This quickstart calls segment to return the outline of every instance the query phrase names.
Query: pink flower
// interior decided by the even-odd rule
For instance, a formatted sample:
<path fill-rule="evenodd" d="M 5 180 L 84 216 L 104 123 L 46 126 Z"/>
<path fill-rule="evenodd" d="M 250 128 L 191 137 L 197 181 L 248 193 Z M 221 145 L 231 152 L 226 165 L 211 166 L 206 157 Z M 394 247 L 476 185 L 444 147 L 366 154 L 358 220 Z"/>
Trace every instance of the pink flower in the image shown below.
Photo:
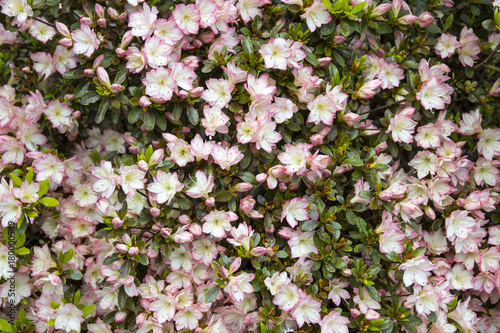
<path fill-rule="evenodd" d="M 317 29 L 321 27 L 321 25 L 329 23 L 332 19 L 331 15 L 321 0 L 314 0 L 313 4 L 305 9 L 305 13 L 300 16 L 301 18 L 306 19 L 307 25 L 310 31 L 313 32 Z"/>
<path fill-rule="evenodd" d="M 288 144 L 285 145 L 285 152 L 278 155 L 278 158 L 283 165 L 285 166 L 287 174 L 291 175 L 295 173 L 298 174 L 304 174 L 307 170 L 307 163 L 311 154 L 309 150 L 313 147 L 311 144 L 299 143 L 295 146 Z"/>
<path fill-rule="evenodd" d="M 430 173 L 431 175 L 435 175 L 438 167 L 438 159 L 436 155 L 430 152 L 426 151 L 420 151 L 408 164 L 417 170 L 417 174 L 419 179 L 420 179 L 426 176 Z"/>
<path fill-rule="evenodd" d="M 146 2 L 143 5 L 143 9 L 139 9 L 138 11 L 130 13 L 129 16 L 129 22 L 128 26 L 132 28 L 131 32 L 133 36 L 141 37 L 144 40 L 152 34 L 154 30 L 158 12 L 157 8 L 153 6 L 151 9 Z"/>
<path fill-rule="evenodd" d="M 285 39 L 281 37 L 275 39 L 271 38 L 267 44 L 262 45 L 259 51 L 264 59 L 266 68 L 274 68 L 283 70 L 287 70 L 287 59 L 292 56 L 292 50 L 286 46 L 287 43 Z"/>
<path fill-rule="evenodd" d="M 247 82 L 244 86 L 247 91 L 250 95 L 251 100 L 258 100 L 267 99 L 275 94 L 277 92 L 274 80 L 270 79 L 267 73 L 261 76 L 257 79 L 254 75 L 250 74 L 248 75 Z"/>
<path fill-rule="evenodd" d="M 375 79 L 364 83 L 361 87 L 359 87 L 355 93 L 355 95 L 359 98 L 364 99 L 368 99 L 373 98 L 376 94 L 376 90 L 382 86 L 383 82 L 379 79 Z"/>
<path fill-rule="evenodd" d="M 382 81 L 381 89 L 391 89 L 399 86 L 399 82 L 405 78 L 404 74 L 404 70 L 397 65 L 397 63 L 389 63 L 391 64 L 384 63 L 380 68 L 378 73 L 377 78 Z"/>
<path fill-rule="evenodd" d="M 178 4 L 175 8 L 172 14 L 174 18 L 175 22 L 181 31 L 185 34 L 197 34 L 199 29 L 200 17 L 200 12 L 197 6 L 193 4 L 186 5 L 182 4 Z"/>
<path fill-rule="evenodd" d="M 348 333 L 349 331 L 348 326 L 347 326 L 350 322 L 348 318 L 341 316 L 337 311 L 332 311 L 322 319 L 320 323 L 322 333 Z"/>
<path fill-rule="evenodd" d="M 220 108 L 226 108 L 231 100 L 232 97 L 231 94 L 236 86 L 230 84 L 227 80 L 221 79 L 209 79 L 206 83 L 207 89 L 203 91 L 201 97 L 211 105 L 209 106 L 216 106 Z"/>
<path fill-rule="evenodd" d="M 73 46 L 72 51 L 77 54 L 82 54 L 87 57 L 90 57 L 99 46 L 100 43 L 95 32 L 91 30 L 89 26 L 85 24 L 81 24 L 80 29 L 76 30 L 71 33 L 73 40 Z"/>
<path fill-rule="evenodd" d="M 212 174 L 207 176 L 204 171 L 198 170 L 195 175 L 196 181 L 193 186 L 192 186 L 184 193 L 193 198 L 199 198 L 201 197 L 208 198 L 208 195 L 212 190 L 214 186 L 214 178 Z"/>
<path fill-rule="evenodd" d="M 284 203 L 281 218 L 281 223 L 285 217 L 289 225 L 293 228 L 297 225 L 297 221 L 303 221 L 309 218 L 307 211 L 307 207 L 309 206 L 309 201 L 305 199 L 294 198 Z"/>
<path fill-rule="evenodd" d="M 309 253 L 313 252 L 317 254 L 318 250 L 316 246 L 313 241 L 314 231 L 309 231 L 304 233 L 298 230 L 293 233 L 292 238 L 288 241 L 291 251 L 291 257 L 294 258 L 307 257 Z"/>
<path fill-rule="evenodd" d="M 409 286 L 415 283 L 421 286 L 425 286 L 428 282 L 428 278 L 431 274 L 430 272 L 435 266 L 430 262 L 426 256 L 421 255 L 417 257 L 409 260 L 399 266 L 398 270 L 404 270 L 403 279 L 405 286 Z"/>
<path fill-rule="evenodd" d="M 38 40 L 44 43 L 44 44 L 55 36 L 56 32 L 56 30 L 51 26 L 47 24 L 47 20 L 43 17 L 39 19 L 44 22 L 42 22 L 35 20 L 33 22 L 28 32 Z"/>
<path fill-rule="evenodd" d="M 248 23 L 251 20 L 258 15 L 261 19 L 263 16 L 259 8 L 266 4 L 270 4 L 272 2 L 269 0 L 239 0 L 236 6 L 244 23 Z"/>
<path fill-rule="evenodd" d="M 476 225 L 476 221 L 472 217 L 468 216 L 468 211 L 456 210 L 451 213 L 449 217 L 447 217 L 445 221 L 446 225 L 446 235 L 449 240 L 452 241 L 456 238 L 465 239 L 469 236 L 468 235 L 473 229 Z"/>
<path fill-rule="evenodd" d="M 119 170 L 121 175 L 117 179 L 117 183 L 121 186 L 124 193 L 129 197 L 133 197 L 138 189 L 144 189 L 144 183 L 147 181 L 145 177 L 145 172 L 139 170 L 137 166 L 134 165 L 130 166 L 121 166 Z"/>
<path fill-rule="evenodd" d="M 460 41 L 461 45 L 459 49 L 458 48 L 459 59 L 463 66 L 468 66 L 473 67 L 474 63 L 474 59 L 475 60 L 480 58 L 476 55 L 481 52 L 481 50 L 477 43 L 478 37 L 473 33 L 473 29 L 467 29 L 467 26 L 464 26 L 460 34 Z"/>
<path fill-rule="evenodd" d="M 307 120 L 308 122 L 312 122 L 317 125 L 321 122 L 327 125 L 332 125 L 337 109 L 334 102 L 331 99 L 324 95 L 318 95 L 315 99 L 307 104 L 307 108 L 311 111 Z"/>
<path fill-rule="evenodd" d="M 477 149 L 479 153 L 483 155 L 486 160 L 491 161 L 494 159 L 492 158 L 500 155 L 500 129 L 486 129 L 478 135 L 479 141 L 477 144 Z"/>
<path fill-rule="evenodd" d="M 142 53 L 146 55 L 147 60 L 148 64 L 151 68 L 158 68 L 167 65 L 170 59 L 170 55 L 173 49 L 172 46 L 166 43 L 159 37 L 155 35 L 146 39 Z"/>
<path fill-rule="evenodd" d="M 443 34 L 438 38 L 438 42 L 439 43 L 435 44 L 434 48 L 437 54 L 443 59 L 444 59 L 451 56 L 455 53 L 456 48 L 460 47 L 462 43 L 458 42 L 458 41 L 456 37 L 450 34 Z"/>
<path fill-rule="evenodd" d="M 175 80 L 172 75 L 172 70 L 162 67 L 159 68 L 146 73 L 146 77 L 142 81 L 146 88 L 145 93 L 152 98 L 155 102 L 159 103 L 163 103 L 172 99 L 174 91 L 177 91 L 177 85 Z"/>
<path fill-rule="evenodd" d="M 256 274 L 250 273 L 241 273 L 237 276 L 230 276 L 228 284 L 224 287 L 224 291 L 228 293 L 232 301 L 236 303 L 242 302 L 247 294 L 255 292 L 250 282 L 254 280 Z"/>
<path fill-rule="evenodd" d="M 445 103 L 448 104 L 451 102 L 451 95 L 454 90 L 450 85 L 446 85 L 442 82 L 438 81 L 434 76 L 428 81 L 424 82 L 420 91 L 416 95 L 417 100 L 419 100 L 424 108 L 428 110 L 435 109 L 442 110 L 440 109 L 445 109 Z"/>
<path fill-rule="evenodd" d="M 229 169 L 233 165 L 238 164 L 242 160 L 244 156 L 239 150 L 237 146 L 229 148 L 228 147 L 224 148 L 218 144 L 215 144 L 213 149 L 212 156 L 217 164 L 224 170 Z"/>
<path fill-rule="evenodd" d="M 53 57 L 53 61 L 55 69 L 61 74 L 63 74 L 69 70 L 77 67 L 75 56 L 74 52 L 68 51 L 63 45 L 58 45 L 54 53 Z"/>
<path fill-rule="evenodd" d="M 28 17 L 34 14 L 32 9 L 26 0 L 1 0 L 0 4 L 2 8 L 1 14 L 2 13 L 10 17 L 14 17 L 12 24 L 16 24 L 18 26 L 22 26 L 26 21 Z"/>
<path fill-rule="evenodd" d="M 30 57 L 34 62 L 34 63 L 33 67 L 38 74 L 45 80 L 51 75 L 55 72 L 56 69 L 55 69 L 52 57 L 49 53 L 39 52 L 35 53 L 30 53 Z"/>
<path fill-rule="evenodd" d="M 177 192 L 181 191 L 184 185 L 178 181 L 177 173 L 168 173 L 168 174 L 161 170 L 158 170 L 156 174 L 153 177 L 154 182 L 148 185 L 148 191 L 154 193 L 154 198 L 155 196 L 157 202 L 161 204 L 164 203 L 170 204 L 171 201 L 174 197 Z"/>
<path fill-rule="evenodd" d="M 227 232 L 231 230 L 231 226 L 230 222 L 237 220 L 237 216 L 233 216 L 234 213 L 231 214 L 223 211 L 214 210 L 205 216 L 201 221 L 204 222 L 203 227 L 203 232 L 217 238 L 225 238 Z"/>
<path fill-rule="evenodd" d="M 291 312 L 292 315 L 297 322 L 298 326 L 301 327 L 306 323 L 311 324 L 315 324 L 320 322 L 321 318 L 320 314 L 321 310 L 321 302 L 312 298 L 309 294 L 306 297 L 301 299 Z"/>
<path fill-rule="evenodd" d="M 205 134 L 211 137 L 217 133 L 215 132 L 226 134 L 224 133 L 228 133 L 228 128 L 226 125 L 227 122 L 229 122 L 230 118 L 222 112 L 221 108 L 217 106 L 210 107 L 205 104 L 203 113 L 205 117 L 201 119 L 201 123 L 205 130 Z"/>

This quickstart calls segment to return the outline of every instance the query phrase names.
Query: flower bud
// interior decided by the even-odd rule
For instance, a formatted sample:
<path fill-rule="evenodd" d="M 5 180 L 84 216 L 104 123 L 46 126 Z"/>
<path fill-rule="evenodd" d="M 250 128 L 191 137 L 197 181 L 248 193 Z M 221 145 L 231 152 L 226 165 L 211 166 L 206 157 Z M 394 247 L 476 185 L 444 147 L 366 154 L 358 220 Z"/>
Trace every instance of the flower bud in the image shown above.
<path fill-rule="evenodd" d="M 424 28 L 430 26 L 434 23 L 434 19 L 432 16 L 432 14 L 426 11 L 419 15 L 417 22 L 420 28 Z"/>
<path fill-rule="evenodd" d="M 351 309 L 350 310 L 351 316 L 355 319 L 362 313 L 358 310 L 354 308 L 353 308 Z"/>
<path fill-rule="evenodd" d="M 202 42 L 206 44 L 210 43 L 214 40 L 215 36 L 216 35 L 212 32 L 210 31 L 202 33 L 198 38 L 202 41 Z"/>
<path fill-rule="evenodd" d="M 428 219 L 434 220 L 436 219 L 436 215 L 434 210 L 430 207 L 428 206 L 427 205 L 424 209 L 425 214 L 430 218 Z"/>
<path fill-rule="evenodd" d="M 106 71 L 102 66 L 99 66 L 97 69 L 97 76 L 101 84 L 109 89 L 110 89 L 111 85 L 111 83 L 109 77 L 109 76 Z"/>
<path fill-rule="evenodd" d="M 286 192 L 288 188 L 286 184 L 284 183 L 279 183 L 278 186 L 278 190 L 282 192 Z"/>
<path fill-rule="evenodd" d="M 136 316 L 136 324 L 141 325 L 141 326 L 145 324 L 147 319 L 148 314 L 146 313 L 142 313 Z"/>
<path fill-rule="evenodd" d="M 119 15 L 117 11 L 115 11 L 117 10 L 111 7 L 108 7 L 107 10 L 107 12 L 109 16 L 112 20 L 117 20 Z"/>
<path fill-rule="evenodd" d="M 140 128 L 140 129 L 143 133 L 147 133 L 148 131 L 148 130 L 144 124 L 142 124 Z"/>
<path fill-rule="evenodd" d="M 233 188 L 235 191 L 240 192 L 245 192 L 250 191 L 253 187 L 253 185 L 247 182 L 243 182 L 236 184 Z"/>
<path fill-rule="evenodd" d="M 252 197 L 252 196 L 249 195 L 244 198 L 240 200 L 240 209 L 242 210 L 247 214 L 252 210 L 256 202 Z"/>
<path fill-rule="evenodd" d="M 94 71 L 91 69 L 84 69 L 84 75 L 88 77 L 90 77 L 94 76 Z"/>
<path fill-rule="evenodd" d="M 132 146 L 128 148 L 129 152 L 129 153 L 134 154 L 138 154 L 138 148 L 136 146 Z"/>
<path fill-rule="evenodd" d="M 59 44 L 67 48 L 71 47 L 73 44 L 73 43 L 72 39 L 66 38 L 62 38 L 64 39 L 59 40 Z"/>
<path fill-rule="evenodd" d="M 139 252 L 139 251 L 138 247 L 131 247 L 128 252 L 129 255 L 134 256 L 138 254 Z"/>
<path fill-rule="evenodd" d="M 133 36 L 131 30 L 129 30 L 125 32 L 122 38 L 122 40 L 120 44 L 119 43 L 119 48 L 125 50 L 132 41 L 134 38 L 134 34 Z"/>
<path fill-rule="evenodd" d="M 391 3 L 384 3 L 386 4 L 381 4 L 376 7 L 370 14 L 370 18 L 371 18 L 383 15 L 384 14 L 390 10 L 392 5 Z"/>
<path fill-rule="evenodd" d="M 122 85 L 118 84 L 112 84 L 110 88 L 110 89 L 113 94 L 117 94 L 122 91 L 124 87 Z"/>
<path fill-rule="evenodd" d="M 183 224 L 183 225 L 187 224 L 191 222 L 191 220 L 188 215 L 184 214 L 178 217 L 179 223 Z"/>
<path fill-rule="evenodd" d="M 132 145 L 137 145 L 138 142 L 136 138 L 131 135 L 132 134 L 128 133 L 129 132 L 123 134 L 123 138 L 127 144 Z"/>
<path fill-rule="evenodd" d="M 329 64 L 331 62 L 332 58 L 328 57 L 324 57 L 319 59 L 318 60 L 318 65 L 321 66 L 325 66 Z"/>
<path fill-rule="evenodd" d="M 195 236 L 197 237 L 202 235 L 202 227 L 200 225 L 196 224 L 191 224 L 189 228 L 189 232 Z"/>
<path fill-rule="evenodd" d="M 270 234 L 274 233 L 275 230 L 274 225 L 271 224 L 271 225 L 268 230 L 266 227 L 265 232 Z"/>
<path fill-rule="evenodd" d="M 263 173 L 256 175 L 256 180 L 258 183 L 262 183 L 266 181 L 267 177 L 267 174 Z"/>
<path fill-rule="evenodd" d="M 203 87 L 196 87 L 189 92 L 189 96 L 193 98 L 199 97 L 203 93 L 204 89 Z"/>
<path fill-rule="evenodd" d="M 149 166 L 147 162 L 143 160 L 140 160 L 137 165 L 138 165 L 139 170 L 144 171 L 142 172 L 147 172 L 149 168 Z"/>
<path fill-rule="evenodd" d="M 152 103 L 148 96 L 142 96 L 139 100 L 139 105 L 144 108 L 149 107 Z"/>
<path fill-rule="evenodd" d="M 382 85 L 382 81 L 378 79 L 377 79 L 366 82 L 355 92 L 356 97 L 363 99 L 368 99 L 373 98 L 376 94 L 376 90 Z"/>
<path fill-rule="evenodd" d="M 99 18 L 104 18 L 105 16 L 105 10 L 101 5 L 96 3 L 95 6 L 95 12 Z"/>
<path fill-rule="evenodd" d="M 209 207 L 213 207 L 215 204 L 215 198 L 213 197 L 208 197 L 210 198 L 206 199 L 205 204 Z"/>
<path fill-rule="evenodd" d="M 190 133 L 191 131 L 192 130 L 188 127 L 185 126 L 181 128 L 182 133 L 186 135 Z"/>
<path fill-rule="evenodd" d="M 376 153 L 380 153 L 380 152 L 385 150 L 388 149 L 388 145 L 387 142 L 382 142 L 378 145 L 374 148 L 374 149 Z"/>
<path fill-rule="evenodd" d="M 90 26 L 93 24 L 91 23 L 93 23 L 91 19 L 87 17 L 81 17 L 80 19 L 80 23 L 83 24 Z"/>
<path fill-rule="evenodd" d="M 148 164 L 150 165 L 148 166 L 153 166 L 158 164 L 161 162 L 162 162 L 164 155 L 164 149 L 156 149 L 151 156 Z"/>
<path fill-rule="evenodd" d="M 127 315 L 127 312 L 123 310 L 119 310 L 121 311 L 116 312 L 114 317 L 116 322 L 122 322 L 126 319 Z"/>
<path fill-rule="evenodd" d="M 96 71 L 98 67 L 99 67 L 102 62 L 104 58 L 104 54 L 103 56 L 102 54 L 97 57 L 96 58 L 94 61 L 92 68 L 95 72 Z"/>
<path fill-rule="evenodd" d="M 126 21 L 127 17 L 127 13 L 125 12 L 123 12 L 123 13 L 119 15 L 118 20 L 121 23 Z"/>
<path fill-rule="evenodd" d="M 343 36 L 335 36 L 334 39 L 334 43 L 339 44 L 341 44 L 345 42 L 346 38 Z"/>
<path fill-rule="evenodd" d="M 403 17 L 399 18 L 398 22 L 403 25 L 411 25 L 417 21 L 417 20 L 419 18 L 414 15 L 404 15 Z"/>
<path fill-rule="evenodd" d="M 268 251 L 267 248 L 261 247 L 256 247 L 250 251 L 250 254 L 253 256 L 261 256 L 267 254 Z"/>
<path fill-rule="evenodd" d="M 278 234 L 279 236 L 288 240 L 292 238 L 295 231 L 294 230 L 294 229 L 287 227 L 282 227 L 278 232 Z"/>
<path fill-rule="evenodd" d="M 200 48 L 203 44 L 200 40 L 196 39 L 193 42 L 193 46 L 196 48 Z"/>
<path fill-rule="evenodd" d="M 63 36 L 68 39 L 71 39 L 72 37 L 70 32 L 68 28 L 65 24 L 60 22 L 56 22 L 55 25 L 56 28 L 59 33 Z"/>
<path fill-rule="evenodd" d="M 173 235 L 173 238 L 176 243 L 180 244 L 184 244 L 192 242 L 194 237 L 193 236 L 190 232 L 184 231 L 183 232 L 177 233 Z"/>
<path fill-rule="evenodd" d="M 73 118 L 75 119 L 79 119 L 81 116 L 81 111 L 77 111 L 73 113 Z M 74 97 L 73 94 L 72 96 Z"/>
<path fill-rule="evenodd" d="M 166 238 L 170 236 L 172 231 L 172 229 L 170 228 L 161 228 L 161 233 L 160 231 L 161 236 L 165 237 Z"/>
<path fill-rule="evenodd" d="M 198 68 L 199 64 L 199 58 L 191 55 L 186 57 L 181 60 L 182 63 L 189 68 L 194 70 L 194 69 Z"/>
<path fill-rule="evenodd" d="M 128 252 L 129 248 L 127 245 L 123 244 L 117 244 L 115 247 L 116 250 L 121 253 L 126 254 Z"/>
<path fill-rule="evenodd" d="M 153 217 L 157 217 L 160 216 L 161 212 L 159 208 L 155 207 L 151 207 L 150 210 L 150 212 Z"/>
<path fill-rule="evenodd" d="M 323 136 L 319 134 L 314 134 L 310 139 L 311 143 L 315 146 L 323 144 Z"/>
<path fill-rule="evenodd" d="M 127 51 L 120 48 L 116 48 L 116 50 L 115 51 L 118 56 L 122 58 L 127 56 L 128 54 L 128 52 Z"/>
<path fill-rule="evenodd" d="M 119 228 L 123 225 L 124 221 L 119 218 L 113 218 L 112 223 L 115 228 Z"/>

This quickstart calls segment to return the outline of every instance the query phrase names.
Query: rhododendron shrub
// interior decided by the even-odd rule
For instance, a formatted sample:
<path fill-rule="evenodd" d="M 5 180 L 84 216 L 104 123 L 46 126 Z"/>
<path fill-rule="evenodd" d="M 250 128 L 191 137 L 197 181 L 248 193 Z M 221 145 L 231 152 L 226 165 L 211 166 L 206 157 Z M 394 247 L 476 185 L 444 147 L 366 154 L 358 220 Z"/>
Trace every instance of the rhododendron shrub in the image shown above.
<path fill-rule="evenodd" d="M 3 237 L 0 241 L 0 332 L 37 332 L 141 333 L 180 332 L 209 333 L 354 332 L 482 332 L 500 332 L 500 210 L 500 1 L 484 0 L 310 0 L 82 1 L 0 0 L 0 216 Z"/>

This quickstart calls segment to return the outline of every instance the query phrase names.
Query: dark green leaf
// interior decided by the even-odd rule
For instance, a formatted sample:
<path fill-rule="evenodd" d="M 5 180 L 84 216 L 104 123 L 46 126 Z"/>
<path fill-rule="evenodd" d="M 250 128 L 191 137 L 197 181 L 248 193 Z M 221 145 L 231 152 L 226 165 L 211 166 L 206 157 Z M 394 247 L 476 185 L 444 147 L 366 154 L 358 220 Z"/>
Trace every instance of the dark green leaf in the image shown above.
<path fill-rule="evenodd" d="M 188 106 L 187 113 L 188 118 L 191 124 L 196 125 L 197 125 L 199 121 L 199 117 L 198 112 L 194 107 L 190 106 Z"/>
<path fill-rule="evenodd" d="M 220 287 L 218 286 L 213 286 L 205 293 L 204 298 L 204 303 L 210 303 L 216 300 L 220 292 Z"/>

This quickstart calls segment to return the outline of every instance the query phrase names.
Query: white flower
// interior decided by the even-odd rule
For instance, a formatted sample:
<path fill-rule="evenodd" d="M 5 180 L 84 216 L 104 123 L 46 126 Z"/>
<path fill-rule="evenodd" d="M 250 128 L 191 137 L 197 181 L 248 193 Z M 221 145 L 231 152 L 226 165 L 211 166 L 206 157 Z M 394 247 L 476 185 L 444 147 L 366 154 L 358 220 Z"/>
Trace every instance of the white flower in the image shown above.
<path fill-rule="evenodd" d="M 211 174 L 207 175 L 204 171 L 198 170 L 195 174 L 196 179 L 196 183 L 187 190 L 185 194 L 193 198 L 199 198 L 201 197 L 208 198 L 209 194 L 212 190 L 214 186 L 214 176 Z"/>
<path fill-rule="evenodd" d="M 55 318 L 55 323 L 54 325 L 56 329 L 61 329 L 67 332 L 75 331 L 80 332 L 80 328 L 81 324 L 84 320 L 83 316 L 83 312 L 74 305 L 75 304 L 68 303 L 64 304 L 61 304 L 57 310 Z"/>
<path fill-rule="evenodd" d="M 176 328 L 179 332 L 184 329 L 195 330 L 198 326 L 198 322 L 203 316 L 203 314 L 196 305 L 192 305 L 181 311 L 177 312 L 174 318 L 176 324 Z"/>
<path fill-rule="evenodd" d="M 161 324 L 167 321 L 171 321 L 174 317 L 175 313 L 175 299 L 171 296 L 161 294 L 157 296 L 155 301 L 150 305 L 150 310 L 155 312 L 155 316 L 160 324 Z"/>
<path fill-rule="evenodd" d="M 222 211 L 215 211 L 217 210 L 211 212 L 201 220 L 205 222 L 203 225 L 203 232 L 211 235 L 217 238 L 221 238 L 225 237 L 227 231 L 231 231 L 231 226 L 229 218 L 226 212 Z"/>
<path fill-rule="evenodd" d="M 288 278 L 287 273 L 287 272 L 275 272 L 275 274 L 271 277 L 267 277 L 264 281 L 264 283 L 270 291 L 273 296 L 276 295 L 276 294 L 282 285 L 288 284 L 292 281 Z"/>
<path fill-rule="evenodd" d="M 493 157 L 500 155 L 500 129 L 486 129 L 478 135 L 479 141 L 477 145 L 477 149 L 479 153 L 483 155 L 485 159 L 489 161 L 493 160 Z"/>
<path fill-rule="evenodd" d="M 129 27 L 132 27 L 131 33 L 135 36 L 140 37 L 145 40 L 148 36 L 149 37 L 154 30 L 156 18 L 157 18 L 158 10 L 154 5 L 151 9 L 146 2 L 143 5 L 143 9 L 140 9 L 137 11 L 129 14 Z"/>
<path fill-rule="evenodd" d="M 399 270 L 404 270 L 403 280 L 405 285 L 407 287 L 413 284 L 414 282 L 422 286 L 425 286 L 431 273 L 429 272 L 435 267 L 425 256 L 421 255 L 417 257 L 409 260 L 399 266 Z"/>
<path fill-rule="evenodd" d="M 309 294 L 306 297 L 301 299 L 294 309 L 292 310 L 291 314 L 296 320 L 299 327 L 303 327 L 304 323 L 313 324 L 319 323 L 321 319 L 320 313 L 321 311 L 321 302 L 312 298 Z"/>
<path fill-rule="evenodd" d="M 461 290 L 465 290 L 472 289 L 473 287 L 472 279 L 474 277 L 472 273 L 465 268 L 463 264 L 456 264 L 451 271 L 447 273 L 446 278 L 449 282 L 450 280 L 452 289 Z"/>
<path fill-rule="evenodd" d="M 91 30 L 89 26 L 85 24 L 81 24 L 81 29 L 76 30 L 71 33 L 73 40 L 73 46 L 72 51 L 77 54 L 82 54 L 86 56 L 86 57 L 90 57 L 99 46 L 99 41 L 95 32 Z"/>
<path fill-rule="evenodd" d="M 2 7 L 2 13 L 10 17 L 16 17 L 12 23 L 20 26 L 26 21 L 28 17 L 33 15 L 33 11 L 32 9 L 26 0 L 1 0 L 0 4 Z"/>
<path fill-rule="evenodd" d="M 307 25 L 310 31 L 313 32 L 323 24 L 329 23 L 332 19 L 331 15 L 321 0 L 314 0 L 313 5 L 305 9 L 305 13 L 300 16 L 301 18 L 306 19 Z"/>
<path fill-rule="evenodd" d="M 79 186 L 78 186 L 75 191 L 74 190 L 73 196 L 77 203 L 80 207 L 83 207 L 94 204 L 97 202 L 98 198 L 97 194 L 92 190 L 92 186 L 89 184 L 83 184 Z"/>
<path fill-rule="evenodd" d="M 408 164 L 417 170 L 417 175 L 419 179 L 420 179 L 426 176 L 430 173 L 431 175 L 435 175 L 438 167 L 438 159 L 436 155 L 430 152 L 426 151 L 420 151 Z"/>
<path fill-rule="evenodd" d="M 188 246 L 184 245 L 180 245 L 180 247 L 175 249 L 171 255 L 170 259 L 171 261 L 170 265 L 172 270 L 175 271 L 179 270 L 181 268 L 189 273 L 192 269 L 191 252 Z"/>
<path fill-rule="evenodd" d="M 177 173 L 168 173 L 168 174 L 161 170 L 158 170 L 155 176 L 153 176 L 154 182 L 148 185 L 148 191 L 156 194 L 156 201 L 161 204 L 164 203 L 170 204 L 176 193 L 180 191 L 184 186 L 178 179 Z"/>
<path fill-rule="evenodd" d="M 294 284 L 290 283 L 280 287 L 276 295 L 273 300 L 273 303 L 279 306 L 280 309 L 284 311 L 290 311 L 299 301 L 303 297 L 305 293 Z"/>
<path fill-rule="evenodd" d="M 293 198 L 292 200 L 286 201 L 283 207 L 281 218 L 281 222 L 285 218 L 290 226 L 293 228 L 297 225 L 297 221 L 303 221 L 308 219 L 309 217 L 307 212 L 307 208 L 309 204 L 308 200 L 304 199 L 297 198 Z"/>
<path fill-rule="evenodd" d="M 292 50 L 287 47 L 285 38 L 279 37 L 277 38 L 271 38 L 267 44 L 262 45 L 259 51 L 264 59 L 266 68 L 273 68 L 277 69 L 286 70 L 287 68 L 287 60 L 292 54 Z"/>
<path fill-rule="evenodd" d="M 294 233 L 292 238 L 288 241 L 291 251 L 291 258 L 307 257 L 310 252 L 318 254 L 318 250 L 313 241 L 314 231 L 309 231 L 304 233 L 299 230 Z"/>
<path fill-rule="evenodd" d="M 221 79 L 209 79 L 206 83 L 207 89 L 203 91 L 201 96 L 204 100 L 208 102 L 210 106 L 217 106 L 220 108 L 226 108 L 232 97 L 231 94 L 235 87 L 235 86 L 230 84 L 227 80 Z"/>
<path fill-rule="evenodd" d="M 326 315 L 320 323 L 321 329 L 321 333 L 348 333 L 349 331 L 348 326 L 347 326 L 350 322 L 348 318 L 341 316 L 338 312 L 332 311 L 327 315 Z"/>
<path fill-rule="evenodd" d="M 476 225 L 476 220 L 468 215 L 468 211 L 464 211 L 456 210 L 451 213 L 449 217 L 447 217 L 445 221 L 446 225 L 446 235 L 449 240 L 452 241 L 457 237 L 463 240 L 467 238 L 469 234 Z"/>

